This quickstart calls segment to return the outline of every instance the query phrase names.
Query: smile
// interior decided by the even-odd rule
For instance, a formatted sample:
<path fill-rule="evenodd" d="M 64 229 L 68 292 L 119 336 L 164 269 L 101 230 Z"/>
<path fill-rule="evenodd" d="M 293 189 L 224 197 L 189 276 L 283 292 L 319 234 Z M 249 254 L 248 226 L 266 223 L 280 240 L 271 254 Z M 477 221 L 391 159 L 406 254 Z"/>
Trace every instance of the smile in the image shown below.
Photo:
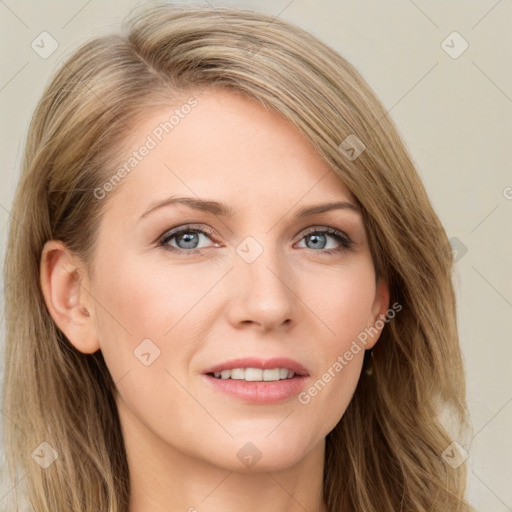
<path fill-rule="evenodd" d="M 295 372 L 287 368 L 278 368 L 268 369 L 254 368 L 248 367 L 250 368 L 240 368 L 226 369 L 219 372 L 213 372 L 207 375 L 213 375 L 215 378 L 224 380 L 229 379 L 251 381 L 275 381 L 289 379 L 295 377 Z"/>

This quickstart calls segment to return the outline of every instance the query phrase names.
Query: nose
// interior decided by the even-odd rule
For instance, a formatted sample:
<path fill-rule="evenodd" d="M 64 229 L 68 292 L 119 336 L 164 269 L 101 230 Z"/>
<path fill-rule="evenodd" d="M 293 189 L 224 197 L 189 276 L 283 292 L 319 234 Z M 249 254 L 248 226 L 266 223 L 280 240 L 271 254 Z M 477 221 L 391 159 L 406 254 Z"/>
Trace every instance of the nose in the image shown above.
<path fill-rule="evenodd" d="M 237 255 L 235 266 L 230 276 L 230 303 L 228 307 L 228 319 L 235 328 L 253 324 L 263 331 L 269 331 L 284 326 L 290 326 L 295 319 L 295 315 L 298 299 L 294 292 L 292 275 L 284 260 L 280 259 L 266 247 L 262 253 L 253 263 L 248 263 Z"/>

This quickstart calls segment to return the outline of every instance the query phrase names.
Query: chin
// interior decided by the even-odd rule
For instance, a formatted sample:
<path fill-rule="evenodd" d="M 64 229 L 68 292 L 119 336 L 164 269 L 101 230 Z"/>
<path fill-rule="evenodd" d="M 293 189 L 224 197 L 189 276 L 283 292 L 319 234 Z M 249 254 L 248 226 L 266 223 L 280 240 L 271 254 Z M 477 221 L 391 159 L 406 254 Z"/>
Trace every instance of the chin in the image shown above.
<path fill-rule="evenodd" d="M 296 430 L 294 435 L 285 430 L 279 435 L 276 431 L 269 434 L 270 430 L 263 434 L 253 435 L 247 430 L 244 435 L 238 436 L 224 445 L 218 444 L 219 449 L 216 457 L 211 462 L 227 470 L 245 473 L 255 473 L 267 471 L 281 471 L 292 467 L 301 461 L 318 442 L 313 442 L 304 435 L 302 437 Z"/>

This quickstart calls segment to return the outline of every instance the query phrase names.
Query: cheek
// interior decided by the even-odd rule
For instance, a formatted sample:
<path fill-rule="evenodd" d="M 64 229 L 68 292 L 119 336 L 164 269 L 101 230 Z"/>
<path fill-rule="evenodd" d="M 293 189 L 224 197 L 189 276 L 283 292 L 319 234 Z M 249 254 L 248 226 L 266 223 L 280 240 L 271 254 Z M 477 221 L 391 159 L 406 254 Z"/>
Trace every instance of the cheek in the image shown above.
<path fill-rule="evenodd" d="M 331 357 L 344 352 L 354 338 L 358 336 L 367 326 L 368 322 L 371 317 L 375 299 L 376 287 L 372 261 L 361 260 L 358 264 L 342 269 L 338 268 L 329 275 L 324 275 L 315 288 L 311 286 L 305 288 L 308 298 L 306 302 L 315 315 L 319 318 L 324 328 L 323 345 L 325 354 Z"/>
<path fill-rule="evenodd" d="M 164 405 L 173 404 L 175 418 L 190 410 L 191 404 L 189 399 L 170 375 L 169 370 L 174 376 L 176 364 L 187 366 L 193 352 L 194 326 L 190 329 L 190 319 L 197 319 L 201 299 L 218 279 L 211 275 L 183 268 L 167 266 L 160 261 L 151 265 L 142 258 L 130 257 L 111 253 L 111 257 L 103 260 L 102 265 L 98 270 L 94 285 L 94 293 L 97 300 L 97 330 L 103 356 L 121 397 L 139 416 L 155 422 L 155 411 L 163 412 Z"/>
<path fill-rule="evenodd" d="M 167 333 L 198 304 L 221 276 L 221 271 L 200 272 L 189 267 L 169 266 L 161 263 L 142 264 L 143 258 L 124 259 L 116 259 L 114 264 L 110 265 L 105 264 L 98 279 L 97 293 L 106 311 L 100 311 L 100 315 L 105 322 L 101 327 L 113 326 L 117 330 L 122 326 L 124 332 L 128 331 L 133 340 L 151 337 L 161 338 Z"/>
<path fill-rule="evenodd" d="M 310 414 L 323 414 L 326 432 L 330 431 L 338 422 L 348 406 L 360 378 L 365 350 L 365 331 L 371 314 L 376 292 L 375 277 L 371 260 L 366 260 L 359 265 L 337 271 L 330 280 L 324 277 L 320 282 L 324 285 L 317 288 L 310 288 L 310 303 L 315 305 L 314 311 L 325 328 L 319 342 L 322 363 L 310 385 L 298 398 L 303 406 L 310 409 Z"/>
<path fill-rule="evenodd" d="M 110 253 L 108 258 L 104 258 L 94 283 L 93 292 L 97 301 L 96 314 L 97 322 L 96 327 L 102 352 L 114 380 L 132 369 L 141 370 L 141 364 L 135 358 L 139 352 L 159 355 L 151 367 L 164 366 L 170 369 L 177 364 L 187 364 L 193 351 L 194 342 L 203 338 L 202 330 L 214 314 L 213 308 L 219 301 L 214 289 L 226 270 L 213 266 L 203 270 L 184 265 L 180 266 L 166 264 L 165 258 L 154 259 L 152 263 L 148 259 Z"/>

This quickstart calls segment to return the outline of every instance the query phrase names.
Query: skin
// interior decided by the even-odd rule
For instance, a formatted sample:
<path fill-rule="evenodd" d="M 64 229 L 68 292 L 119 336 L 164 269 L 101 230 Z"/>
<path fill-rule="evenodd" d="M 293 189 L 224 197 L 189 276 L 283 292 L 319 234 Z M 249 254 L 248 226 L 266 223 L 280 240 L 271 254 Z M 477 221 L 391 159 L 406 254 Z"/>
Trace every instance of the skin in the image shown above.
<path fill-rule="evenodd" d="M 355 338 L 389 309 L 388 283 L 377 281 L 361 213 L 345 207 L 299 219 L 294 216 L 301 207 L 345 200 L 357 206 L 356 199 L 309 143 L 290 122 L 252 100 L 232 92 L 212 89 L 194 94 L 199 104 L 142 160 L 110 195 L 99 227 L 97 251 L 94 256 L 94 272 L 59 240 L 46 243 L 42 259 L 41 282 L 49 312 L 76 349 L 89 354 L 101 349 L 118 391 L 116 398 L 127 451 L 132 493 L 129 512 L 192 511 L 326 511 L 321 497 L 326 435 L 334 428 L 348 406 L 361 373 L 363 349 L 305 406 L 295 397 L 275 404 L 254 404 L 225 395 L 206 385 L 202 373 L 211 365 L 242 356 L 289 357 L 303 364 L 309 371 L 307 390 L 349 347 Z M 194 197 L 222 202 L 234 210 L 234 217 L 223 217 L 177 205 L 163 207 L 139 219 L 152 204 L 172 196 Z M 213 234 L 182 240 L 175 236 L 167 245 L 190 251 L 187 247 L 200 248 L 200 254 L 176 254 L 156 242 L 170 229 L 188 224 L 213 229 Z M 171 115 L 175 104 L 147 114 L 129 139 L 131 150 L 139 148 L 157 125 Z M 350 251 L 328 233 L 316 240 L 305 233 L 309 227 L 339 229 L 353 240 Z M 160 356 L 146 367 L 133 353 L 145 338 L 159 348 Z M 235 250 L 250 235 L 264 251 L 250 264 Z M 261 452 L 261 459 L 250 468 L 236 456 L 249 441 Z M 371 348 L 381 333 L 369 337 L 365 348 Z M 342 249 L 327 255 L 324 250 Z"/>

